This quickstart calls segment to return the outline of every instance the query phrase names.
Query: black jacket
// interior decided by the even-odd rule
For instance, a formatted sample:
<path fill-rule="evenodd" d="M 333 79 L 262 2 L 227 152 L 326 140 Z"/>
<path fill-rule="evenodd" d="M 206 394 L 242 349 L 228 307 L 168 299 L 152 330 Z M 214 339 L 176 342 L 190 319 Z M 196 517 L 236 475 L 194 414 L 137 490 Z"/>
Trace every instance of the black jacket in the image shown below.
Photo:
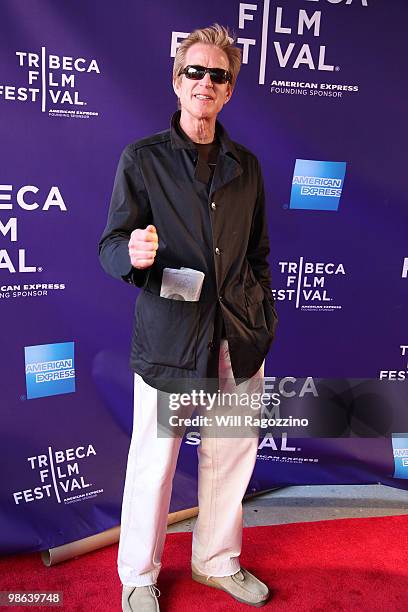
<path fill-rule="evenodd" d="M 224 321 L 234 379 L 244 380 L 252 376 L 260 367 L 271 345 L 277 320 L 271 288 L 268 260 L 269 249 L 263 181 L 258 159 L 243 146 L 231 141 L 222 125 L 217 120 L 215 133 L 221 145 L 210 189 L 194 177 L 198 151 L 187 135 L 181 136 L 179 124 L 180 110 L 173 115 L 170 129 L 128 145 L 122 152 L 116 174 L 107 223 L 99 244 L 100 262 L 107 273 L 143 288 L 136 302 L 130 365 L 151 386 L 161 388 L 161 379 L 194 379 L 217 375 L 217 371 L 210 367 L 215 353 L 217 364 L 219 338 L 214 336 L 214 325 L 218 310 Z M 183 302 L 160 297 L 162 270 L 166 267 L 178 268 L 183 266 L 204 272 L 205 278 L 199 302 Z M 159 246 L 154 263 L 148 270 L 137 270 L 131 266 L 128 251 L 128 243 L 132 230 L 143 227 L 154 223 L 158 234 Z"/>

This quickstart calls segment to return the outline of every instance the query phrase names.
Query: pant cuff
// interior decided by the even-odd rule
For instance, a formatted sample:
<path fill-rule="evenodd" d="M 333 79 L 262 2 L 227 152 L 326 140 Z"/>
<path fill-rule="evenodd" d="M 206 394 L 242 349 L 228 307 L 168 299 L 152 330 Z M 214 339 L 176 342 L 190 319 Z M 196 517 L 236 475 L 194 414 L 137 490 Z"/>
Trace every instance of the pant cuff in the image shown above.
<path fill-rule="evenodd" d="M 120 578 L 123 586 L 131 586 L 135 587 L 148 586 L 156 583 L 161 568 L 139 575 L 131 573 L 125 577 L 120 575 Z"/>
<path fill-rule="evenodd" d="M 198 572 L 208 576 L 220 577 L 229 576 L 234 574 L 240 570 L 240 566 L 239 557 L 225 560 L 206 562 L 201 562 L 196 559 L 192 558 L 192 563 L 194 567 Z"/>

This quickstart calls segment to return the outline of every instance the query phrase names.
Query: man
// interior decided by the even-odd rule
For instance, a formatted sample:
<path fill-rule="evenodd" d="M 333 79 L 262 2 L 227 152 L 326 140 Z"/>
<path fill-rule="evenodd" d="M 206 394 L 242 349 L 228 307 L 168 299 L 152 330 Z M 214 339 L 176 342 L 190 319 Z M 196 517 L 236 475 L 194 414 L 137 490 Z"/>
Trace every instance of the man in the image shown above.
<path fill-rule="evenodd" d="M 181 44 L 174 60 L 173 87 L 179 101 L 179 110 L 173 115 L 170 129 L 128 145 L 123 151 L 117 170 L 107 225 L 100 242 L 100 259 L 105 270 L 115 277 L 143 288 L 137 300 L 130 364 L 135 373 L 134 405 L 134 426 L 127 467 L 122 514 L 118 561 L 118 570 L 123 585 L 122 610 L 159 611 L 156 582 L 160 570 L 173 477 L 181 441 L 180 437 L 157 438 L 157 390 L 165 388 L 164 381 L 179 379 L 192 382 L 206 377 L 233 381 L 234 388 L 259 389 L 262 381 L 264 360 L 273 339 L 277 318 L 270 286 L 269 249 L 262 175 L 256 157 L 241 145 L 232 142 L 216 117 L 231 97 L 241 63 L 240 50 L 234 46 L 227 29 L 216 25 L 192 32 Z M 256 606 L 264 605 L 269 597 L 268 587 L 240 565 L 242 526 L 242 499 L 250 479 L 256 459 L 258 440 L 255 436 L 238 439 L 209 436 L 202 439 L 199 448 L 199 516 L 193 532 L 192 575 L 194 580 L 225 591 L 239 601 Z M 160 296 L 163 272 L 165 267 L 176 268 L 187 267 L 205 273 L 199 301 L 180 301 Z"/>

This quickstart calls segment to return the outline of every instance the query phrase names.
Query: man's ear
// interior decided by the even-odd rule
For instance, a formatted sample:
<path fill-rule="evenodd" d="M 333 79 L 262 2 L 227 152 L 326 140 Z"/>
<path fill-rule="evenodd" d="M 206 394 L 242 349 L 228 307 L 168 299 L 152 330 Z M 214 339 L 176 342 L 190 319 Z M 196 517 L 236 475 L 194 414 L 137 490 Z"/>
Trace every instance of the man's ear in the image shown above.
<path fill-rule="evenodd" d="M 178 98 L 180 97 L 179 94 L 179 78 L 175 78 L 174 80 L 173 78 L 173 89 L 175 93 Z"/>
<path fill-rule="evenodd" d="M 225 104 L 229 101 L 231 97 L 233 92 L 233 88 L 232 88 L 230 83 L 227 83 L 226 98 L 225 96 L 224 104 Z"/>

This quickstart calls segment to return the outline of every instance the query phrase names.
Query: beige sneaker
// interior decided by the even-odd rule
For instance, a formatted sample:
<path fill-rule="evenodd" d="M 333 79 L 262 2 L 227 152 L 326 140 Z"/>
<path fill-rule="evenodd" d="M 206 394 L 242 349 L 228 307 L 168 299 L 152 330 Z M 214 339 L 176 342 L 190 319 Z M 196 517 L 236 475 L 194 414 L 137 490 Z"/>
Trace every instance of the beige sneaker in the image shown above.
<path fill-rule="evenodd" d="M 192 566 L 192 578 L 199 583 L 219 589 L 229 593 L 235 599 L 240 602 L 257 607 L 260 607 L 266 604 L 270 596 L 270 592 L 267 586 L 248 571 L 242 568 L 233 575 L 223 577 L 207 576 L 200 573 Z"/>
<path fill-rule="evenodd" d="M 159 589 L 154 585 L 150 585 L 139 587 L 129 586 L 123 586 L 122 597 L 122 608 L 123 612 L 159 612 L 160 608 L 159 607 L 158 598 L 160 595 Z"/>

